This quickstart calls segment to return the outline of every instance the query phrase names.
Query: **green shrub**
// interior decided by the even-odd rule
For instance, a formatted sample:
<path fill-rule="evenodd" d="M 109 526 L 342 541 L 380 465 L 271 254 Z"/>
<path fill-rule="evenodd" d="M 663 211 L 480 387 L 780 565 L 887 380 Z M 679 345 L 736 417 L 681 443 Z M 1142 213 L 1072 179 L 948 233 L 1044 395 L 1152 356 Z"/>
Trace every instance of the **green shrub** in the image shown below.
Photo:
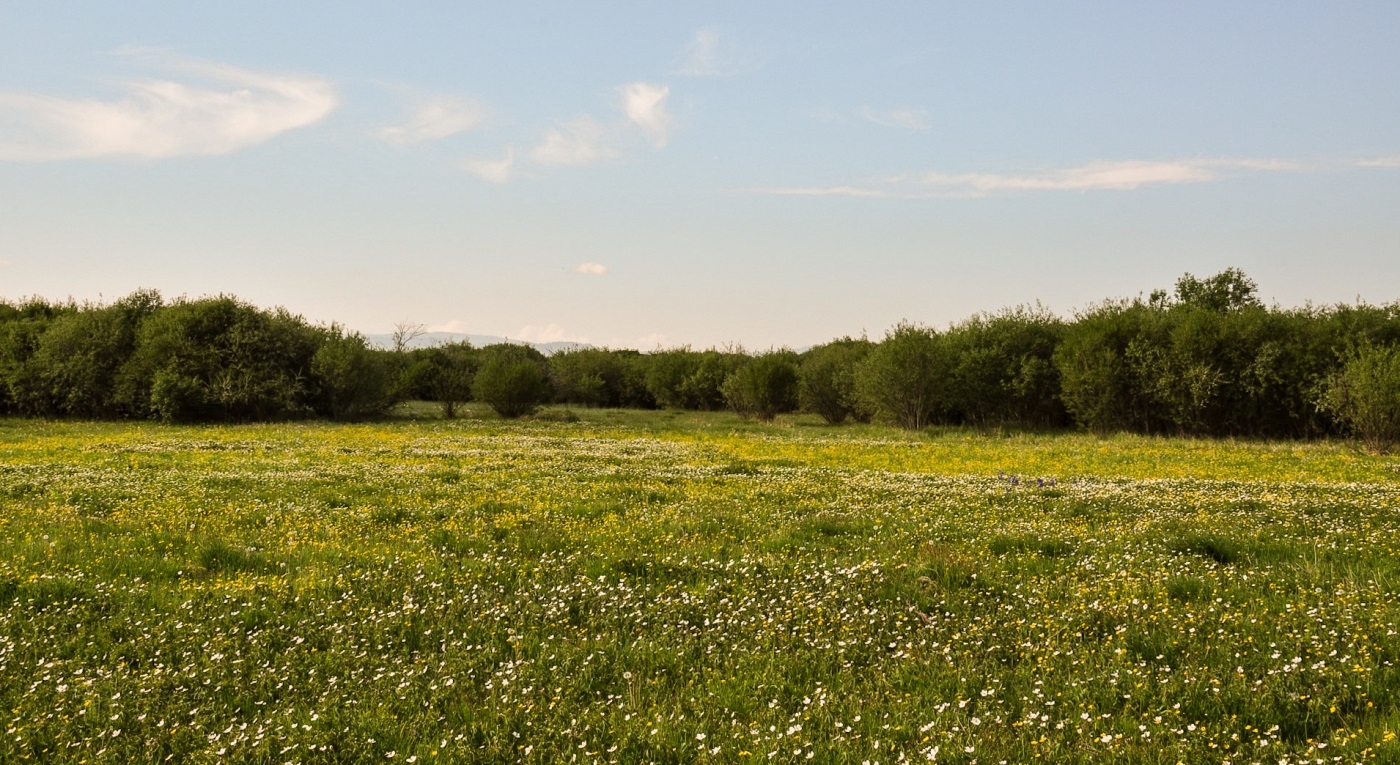
<path fill-rule="evenodd" d="M 856 383 L 860 398 L 870 409 L 891 419 L 906 429 L 919 430 L 949 409 L 949 385 L 954 361 L 944 338 L 931 328 L 901 322 L 889 332 L 884 340 L 872 350 L 857 370 Z"/>
<path fill-rule="evenodd" d="M 552 393 L 544 368 L 544 357 L 537 351 L 526 346 L 499 344 L 481 349 L 484 360 L 471 388 L 474 398 L 487 404 L 502 417 L 512 419 L 532 414 L 551 399 Z"/>
<path fill-rule="evenodd" d="M 849 416 L 861 420 L 869 420 L 869 412 L 861 407 L 856 387 L 856 370 L 875 344 L 863 339 L 844 338 L 810 349 L 803 355 L 798 372 L 798 399 L 802 409 L 819 415 L 830 425 L 842 424 Z"/>
<path fill-rule="evenodd" d="M 790 351 L 776 351 L 760 355 L 737 369 L 727 377 L 722 387 L 726 402 L 739 414 L 766 422 L 771 421 L 780 413 L 793 411 L 797 405 L 798 372 L 796 355 Z"/>
<path fill-rule="evenodd" d="M 549 376 L 559 402 L 599 407 L 653 408 L 654 400 L 646 390 L 645 370 L 639 361 L 642 357 L 638 351 L 589 348 L 578 348 L 556 352 L 548 360 Z"/>
<path fill-rule="evenodd" d="M 356 333 L 347 333 L 336 324 L 325 330 L 324 341 L 311 360 L 311 372 L 320 391 L 315 410 L 320 415 L 338 419 L 355 419 L 382 415 L 395 404 L 387 360 L 378 352 L 368 347 L 364 337 Z"/>
<path fill-rule="evenodd" d="M 468 342 L 459 342 L 428 349 L 423 352 L 429 364 L 428 382 L 431 400 L 437 401 L 441 404 L 444 417 L 449 419 L 455 416 L 457 406 L 472 399 L 474 382 L 480 362 L 477 354 Z"/>
<path fill-rule="evenodd" d="M 1327 379 L 1319 405 L 1332 413 L 1372 452 L 1383 453 L 1390 451 L 1400 440 L 1400 347 L 1385 347 L 1363 342 L 1349 353 L 1342 368 Z"/>
<path fill-rule="evenodd" d="M 1058 426 L 1068 424 L 1068 416 L 1060 399 L 1060 375 L 1054 363 L 1054 353 L 1064 333 L 1065 325 L 1058 317 L 1037 306 L 1033 308 L 1024 307 L 972 317 L 949 330 L 945 336 L 955 358 L 951 395 L 953 404 L 961 420 L 978 425 L 1016 425 L 1032 427 Z"/>
<path fill-rule="evenodd" d="M 315 392 L 309 384 L 312 360 L 322 342 L 321 333 L 285 310 L 264 311 L 226 296 L 173 303 L 141 323 L 135 351 L 119 373 L 117 397 L 126 410 L 138 415 L 149 413 L 166 420 L 265 420 L 312 414 Z"/>
<path fill-rule="evenodd" d="M 724 381 L 741 363 L 743 355 L 712 350 L 698 352 L 683 348 L 652 354 L 649 358 L 645 380 L 646 387 L 659 406 L 692 410 L 712 411 L 725 408 L 726 402 L 722 388 Z"/>

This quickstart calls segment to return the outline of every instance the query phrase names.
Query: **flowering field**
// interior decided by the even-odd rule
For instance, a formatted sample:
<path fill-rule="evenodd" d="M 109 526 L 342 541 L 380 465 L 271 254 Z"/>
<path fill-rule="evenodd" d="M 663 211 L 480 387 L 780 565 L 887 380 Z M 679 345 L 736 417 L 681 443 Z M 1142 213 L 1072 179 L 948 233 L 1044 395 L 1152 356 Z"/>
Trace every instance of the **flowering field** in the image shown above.
<path fill-rule="evenodd" d="M 952 431 L 910 435 L 874 427 L 820 428 L 798 420 L 760 428 L 722 415 L 588 413 L 576 423 L 408 420 L 366 425 L 291 424 L 218 428 L 0 421 L 0 761 L 87 762 L 1023 762 L 1400 762 L 1400 460 L 1361 456 L 1339 446 L 1080 436 L 1001 436 Z"/>

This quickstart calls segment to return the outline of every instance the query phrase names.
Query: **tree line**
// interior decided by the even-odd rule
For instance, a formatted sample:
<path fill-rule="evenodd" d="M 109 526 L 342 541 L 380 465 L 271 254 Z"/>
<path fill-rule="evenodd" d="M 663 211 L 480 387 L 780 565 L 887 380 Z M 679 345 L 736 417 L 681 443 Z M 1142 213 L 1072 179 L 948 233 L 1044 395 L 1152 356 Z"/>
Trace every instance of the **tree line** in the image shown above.
<path fill-rule="evenodd" d="M 140 291 L 110 304 L 53 303 L 39 299 L 0 304 L 0 412 L 40 417 L 147 418 L 171 422 L 258 421 L 307 417 L 354 419 L 381 416 L 406 398 L 438 402 L 449 418 L 467 401 L 483 401 L 505 417 L 527 416 L 549 402 L 577 406 L 736 411 L 764 422 L 789 411 L 810 411 L 832 424 L 878 419 L 916 430 L 932 424 L 1025 428 L 1080 428 L 1153 434 L 1302 438 L 1353 432 L 1383 450 L 1400 438 L 1400 306 L 1342 305 L 1285 309 L 1261 304 L 1255 283 L 1236 268 L 1205 278 L 1184 275 L 1171 290 L 1095 304 L 1066 320 L 1037 306 L 976 315 L 943 329 L 901 322 L 878 341 L 844 337 L 801 352 L 673 348 L 652 353 L 579 347 L 546 356 L 530 346 L 447 344 L 426 348 L 379 349 L 339 325 L 316 326 L 280 308 L 267 311 L 227 296 L 166 301 L 154 291 Z"/>

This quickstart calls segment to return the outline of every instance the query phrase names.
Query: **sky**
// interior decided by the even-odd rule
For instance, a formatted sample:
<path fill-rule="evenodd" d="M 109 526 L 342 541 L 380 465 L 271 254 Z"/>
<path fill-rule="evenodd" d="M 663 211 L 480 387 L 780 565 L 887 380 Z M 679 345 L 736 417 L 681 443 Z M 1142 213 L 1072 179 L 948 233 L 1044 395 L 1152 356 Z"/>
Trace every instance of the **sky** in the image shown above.
<path fill-rule="evenodd" d="M 170 298 L 226 294 L 373 335 L 407 322 L 434 330 L 621 347 L 803 347 L 845 335 L 878 338 L 900 320 L 942 327 L 980 312 L 1037 303 L 1066 317 L 1108 297 L 1130 297 L 1237 266 L 1258 282 L 1263 300 L 1283 306 L 1400 300 L 1400 2 L 1377 2 L 600 3 L 478 2 L 0 2 L 0 297 L 111 301 L 142 287 Z"/>

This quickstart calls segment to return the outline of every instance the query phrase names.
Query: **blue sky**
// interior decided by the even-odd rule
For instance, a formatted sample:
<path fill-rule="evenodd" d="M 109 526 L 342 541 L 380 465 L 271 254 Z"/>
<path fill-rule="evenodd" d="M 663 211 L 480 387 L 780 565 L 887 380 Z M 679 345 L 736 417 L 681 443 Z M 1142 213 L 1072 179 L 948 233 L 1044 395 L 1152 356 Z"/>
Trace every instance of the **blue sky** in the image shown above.
<path fill-rule="evenodd" d="M 0 297 L 111 299 L 146 286 L 171 297 L 226 293 L 377 334 L 404 320 L 452 331 L 635 347 L 740 343 L 750 348 L 805 345 L 864 331 L 876 338 L 900 319 L 941 326 L 978 312 L 1038 301 L 1063 315 L 1108 296 L 1130 296 L 1235 265 L 1258 280 L 1265 300 L 1292 304 L 1400 300 L 1400 3 L 1319 2 L 738 4 L 16 2 L 0 0 Z"/>

